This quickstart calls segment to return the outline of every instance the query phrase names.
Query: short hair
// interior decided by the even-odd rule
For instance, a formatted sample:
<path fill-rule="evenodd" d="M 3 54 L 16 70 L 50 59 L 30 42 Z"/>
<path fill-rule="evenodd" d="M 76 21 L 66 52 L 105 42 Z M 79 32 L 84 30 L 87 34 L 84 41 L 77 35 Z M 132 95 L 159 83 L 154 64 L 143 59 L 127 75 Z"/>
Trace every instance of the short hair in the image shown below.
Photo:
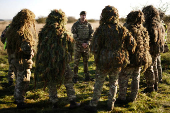
<path fill-rule="evenodd" d="M 86 11 L 82 11 L 81 10 L 80 15 L 86 15 Z"/>

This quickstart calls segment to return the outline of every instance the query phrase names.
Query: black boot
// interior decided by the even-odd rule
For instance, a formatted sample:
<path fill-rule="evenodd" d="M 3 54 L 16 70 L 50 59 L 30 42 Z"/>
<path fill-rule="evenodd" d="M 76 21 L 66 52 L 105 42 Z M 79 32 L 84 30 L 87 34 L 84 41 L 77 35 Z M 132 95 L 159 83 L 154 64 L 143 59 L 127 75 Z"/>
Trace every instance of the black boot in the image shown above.
<path fill-rule="evenodd" d="M 77 83 L 78 79 L 77 77 L 73 77 L 73 83 Z"/>
<path fill-rule="evenodd" d="M 158 84 L 154 84 L 154 87 L 155 91 L 158 91 Z"/>
<path fill-rule="evenodd" d="M 145 89 L 144 89 L 143 93 L 150 93 L 154 91 L 155 91 L 153 87 L 148 88 L 148 87 Z"/>
<path fill-rule="evenodd" d="M 20 109 L 25 109 L 26 107 L 25 103 L 23 102 L 19 103 L 17 103 L 17 108 Z"/>
<path fill-rule="evenodd" d="M 52 107 L 54 109 L 58 109 L 58 105 L 57 102 L 53 104 Z"/>
<path fill-rule="evenodd" d="M 115 104 L 118 104 L 122 106 L 127 104 L 129 102 L 125 100 L 122 100 L 118 98 L 117 100 L 116 98 Z"/>
<path fill-rule="evenodd" d="M 76 108 L 80 106 L 80 103 L 76 103 L 73 99 L 73 101 L 70 101 L 70 107 L 68 108 L 72 109 Z"/>
<path fill-rule="evenodd" d="M 90 106 L 88 105 L 84 107 L 85 110 L 95 113 L 93 112 L 97 112 L 97 107 L 93 106 Z"/>

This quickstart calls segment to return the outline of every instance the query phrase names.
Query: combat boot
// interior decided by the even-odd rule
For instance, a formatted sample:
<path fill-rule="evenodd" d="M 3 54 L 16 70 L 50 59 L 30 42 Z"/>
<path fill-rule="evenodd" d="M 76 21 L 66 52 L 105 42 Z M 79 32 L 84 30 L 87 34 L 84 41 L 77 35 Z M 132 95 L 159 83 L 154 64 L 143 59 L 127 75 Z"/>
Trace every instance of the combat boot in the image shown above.
<path fill-rule="evenodd" d="M 97 107 L 93 106 L 86 105 L 84 108 L 85 110 L 91 112 L 95 113 L 96 112 L 97 113 Z"/>
<path fill-rule="evenodd" d="M 155 91 L 158 91 L 158 84 L 154 84 L 154 87 Z"/>
<path fill-rule="evenodd" d="M 52 109 L 58 109 L 58 103 L 57 102 L 52 105 Z"/>
<path fill-rule="evenodd" d="M 123 106 L 124 105 L 128 103 L 128 101 L 124 100 L 122 100 L 118 98 L 117 100 L 116 98 L 115 104 L 118 104 Z"/>
<path fill-rule="evenodd" d="M 77 77 L 73 77 L 73 83 L 77 83 L 78 79 Z"/>
<path fill-rule="evenodd" d="M 25 103 L 23 102 L 19 103 L 17 103 L 17 108 L 20 109 L 25 109 L 26 107 Z"/>
<path fill-rule="evenodd" d="M 153 89 L 155 88 L 153 87 L 148 88 L 150 87 L 148 87 L 144 89 L 143 93 L 150 93 L 156 90 Z"/>
<path fill-rule="evenodd" d="M 70 105 L 69 108 L 72 109 L 79 107 L 81 104 L 80 103 L 76 103 L 73 99 L 73 101 L 70 101 Z"/>

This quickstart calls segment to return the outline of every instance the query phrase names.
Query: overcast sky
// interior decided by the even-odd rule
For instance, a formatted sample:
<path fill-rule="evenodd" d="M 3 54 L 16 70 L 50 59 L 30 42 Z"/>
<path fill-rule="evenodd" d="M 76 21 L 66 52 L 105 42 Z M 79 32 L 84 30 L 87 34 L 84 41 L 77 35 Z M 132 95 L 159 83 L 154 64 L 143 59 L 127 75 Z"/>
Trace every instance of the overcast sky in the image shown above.
<path fill-rule="evenodd" d="M 83 0 L 85 1 L 81 0 L 0 0 L 0 19 L 11 19 L 21 10 L 25 8 L 26 8 L 32 11 L 36 16 L 36 18 L 42 16 L 46 17 L 53 9 L 62 9 L 62 11 L 64 11 L 67 16 L 72 16 L 76 18 L 77 20 L 79 17 L 79 13 L 84 10 L 85 11 L 87 12 L 87 19 L 100 19 L 100 15 L 102 10 L 105 6 L 109 5 L 113 6 L 118 9 L 120 17 L 126 17 L 126 16 L 130 11 L 138 9 L 141 10 L 143 6 L 149 5 L 153 5 L 157 8 L 165 6 L 166 8 L 166 4 L 170 4 L 170 0 Z M 170 7 L 166 13 L 166 15 L 170 15 Z"/>

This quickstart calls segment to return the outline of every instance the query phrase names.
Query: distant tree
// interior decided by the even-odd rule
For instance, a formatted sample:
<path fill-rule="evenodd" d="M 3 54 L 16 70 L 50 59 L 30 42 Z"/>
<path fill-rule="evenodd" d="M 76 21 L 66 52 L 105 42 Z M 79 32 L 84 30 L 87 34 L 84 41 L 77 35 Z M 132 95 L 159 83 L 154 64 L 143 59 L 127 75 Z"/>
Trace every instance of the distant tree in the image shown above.
<path fill-rule="evenodd" d="M 68 19 L 67 23 L 72 23 L 77 21 L 77 19 L 75 19 L 75 17 L 70 16 L 66 19 Z"/>
<path fill-rule="evenodd" d="M 46 19 L 47 17 L 40 16 L 40 18 L 39 16 L 37 20 L 36 18 L 37 23 L 45 23 L 46 21 Z"/>

